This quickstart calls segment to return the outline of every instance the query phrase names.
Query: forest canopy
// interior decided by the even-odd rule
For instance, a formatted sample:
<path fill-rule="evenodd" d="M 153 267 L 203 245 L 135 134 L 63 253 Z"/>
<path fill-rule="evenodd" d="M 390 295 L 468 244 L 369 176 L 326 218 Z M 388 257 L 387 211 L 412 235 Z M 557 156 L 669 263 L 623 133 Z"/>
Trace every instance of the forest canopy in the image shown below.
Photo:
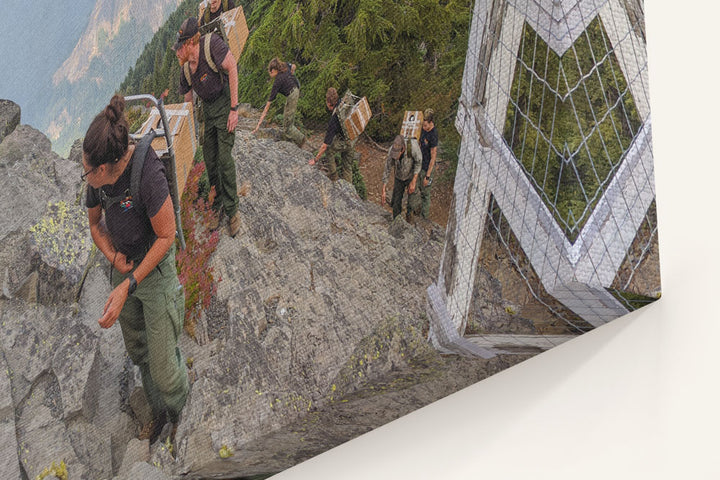
<path fill-rule="evenodd" d="M 432 108 L 436 111 L 436 123 L 448 158 L 456 154 L 459 137 L 453 125 L 459 97 L 472 11 L 471 0 L 353 0 L 349 1 L 327 0 L 256 0 L 236 3 L 243 6 L 251 33 L 239 62 L 239 99 L 259 108 L 266 102 L 271 86 L 266 64 L 274 57 L 297 64 L 296 75 L 301 83 L 301 96 L 298 107 L 300 119 L 317 127 L 328 119 L 324 99 L 327 88 L 333 86 L 340 92 L 350 89 L 354 94 L 368 98 L 374 116 L 365 130 L 375 140 L 386 141 L 399 132 L 404 111 Z M 181 102 L 178 92 L 180 69 L 171 47 L 176 32 L 185 17 L 196 15 L 199 0 L 185 0 L 147 46 L 121 87 L 124 94 L 152 93 L 157 96 L 167 89 L 169 93 L 166 102 Z M 279 112 L 283 101 L 275 101 L 274 110 Z"/>

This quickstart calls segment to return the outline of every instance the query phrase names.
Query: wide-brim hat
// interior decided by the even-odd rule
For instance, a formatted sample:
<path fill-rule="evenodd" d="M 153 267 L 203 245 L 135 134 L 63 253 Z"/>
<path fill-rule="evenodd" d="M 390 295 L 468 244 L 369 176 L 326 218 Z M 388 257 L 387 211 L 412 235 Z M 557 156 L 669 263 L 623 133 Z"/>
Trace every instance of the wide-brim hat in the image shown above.
<path fill-rule="evenodd" d="M 403 135 L 397 135 L 394 140 L 393 144 L 390 149 L 389 153 L 392 158 L 396 160 L 399 159 L 403 152 L 405 145 L 405 141 Z"/>

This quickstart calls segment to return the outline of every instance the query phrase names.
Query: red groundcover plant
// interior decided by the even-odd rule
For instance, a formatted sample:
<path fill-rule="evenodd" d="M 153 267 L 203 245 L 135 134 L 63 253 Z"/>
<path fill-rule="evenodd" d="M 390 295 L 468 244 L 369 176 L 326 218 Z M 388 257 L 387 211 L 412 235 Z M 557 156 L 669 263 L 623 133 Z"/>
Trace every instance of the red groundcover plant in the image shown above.
<path fill-rule="evenodd" d="M 195 337 L 195 327 L 203 310 L 208 308 L 217 288 L 217 282 L 222 279 L 214 279 L 213 268 L 209 266 L 210 258 L 219 241 L 219 230 L 212 231 L 209 226 L 217 220 L 217 213 L 211 208 L 216 194 L 213 186 L 210 191 L 207 201 L 199 195 L 199 189 L 200 179 L 205 170 L 204 163 L 200 162 L 194 166 L 189 175 L 181 201 L 181 217 L 186 246 L 185 250 L 180 250 L 177 255 L 177 264 L 179 279 L 184 288 L 185 298 L 185 329 L 190 336 Z"/>

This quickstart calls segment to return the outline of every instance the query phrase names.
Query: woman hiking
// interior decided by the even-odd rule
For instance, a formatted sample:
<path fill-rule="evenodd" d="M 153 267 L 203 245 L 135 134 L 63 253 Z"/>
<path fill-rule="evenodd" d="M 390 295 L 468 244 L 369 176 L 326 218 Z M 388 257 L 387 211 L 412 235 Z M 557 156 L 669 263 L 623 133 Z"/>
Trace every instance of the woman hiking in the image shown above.
<path fill-rule="evenodd" d="M 153 420 L 142 429 L 139 438 L 154 442 L 168 420 L 173 423 L 173 433 L 189 391 L 187 372 L 177 344 L 184 320 L 184 295 L 176 271 L 174 246 L 176 229 L 174 213 L 164 166 L 151 147 L 142 159 L 136 158 L 136 145 L 129 143 L 128 124 L 124 114 L 125 100 L 116 94 L 101 113 L 96 116 L 87 131 L 83 144 L 81 179 L 88 182 L 86 202 L 91 233 L 94 243 L 111 264 L 111 283 L 113 287 L 98 323 L 103 328 L 109 328 L 119 321 L 126 349 L 133 363 L 139 367 L 144 391 L 153 414 Z M 131 193 L 132 168 L 140 167 L 142 171 L 136 193 Z"/>
<path fill-rule="evenodd" d="M 284 109 L 283 116 L 283 133 L 286 138 L 301 147 L 305 141 L 305 135 L 297 129 L 294 124 L 294 119 L 297 108 L 298 99 L 300 94 L 299 83 L 294 74 L 295 66 L 286 62 L 282 62 L 276 57 L 271 60 L 268 65 L 268 73 L 274 80 L 273 86 L 269 97 L 256 127 L 251 133 L 256 134 L 266 116 L 271 104 L 279 92 L 287 97 Z"/>

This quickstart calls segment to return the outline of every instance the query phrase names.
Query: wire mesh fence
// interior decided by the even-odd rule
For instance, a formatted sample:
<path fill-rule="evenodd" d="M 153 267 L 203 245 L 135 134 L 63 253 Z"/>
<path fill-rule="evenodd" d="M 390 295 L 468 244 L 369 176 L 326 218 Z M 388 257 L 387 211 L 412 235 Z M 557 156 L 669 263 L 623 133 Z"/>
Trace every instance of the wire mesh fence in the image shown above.
<path fill-rule="evenodd" d="M 431 338 L 441 350 L 456 351 L 452 344 L 440 340 L 435 331 L 451 329 L 488 352 L 501 353 L 544 347 L 536 338 L 555 339 L 550 345 L 565 341 L 659 298 L 660 286 L 645 42 L 642 2 L 633 0 L 480 0 L 475 5 L 456 126 L 462 137 L 445 248 L 437 282 L 430 287 Z"/>

